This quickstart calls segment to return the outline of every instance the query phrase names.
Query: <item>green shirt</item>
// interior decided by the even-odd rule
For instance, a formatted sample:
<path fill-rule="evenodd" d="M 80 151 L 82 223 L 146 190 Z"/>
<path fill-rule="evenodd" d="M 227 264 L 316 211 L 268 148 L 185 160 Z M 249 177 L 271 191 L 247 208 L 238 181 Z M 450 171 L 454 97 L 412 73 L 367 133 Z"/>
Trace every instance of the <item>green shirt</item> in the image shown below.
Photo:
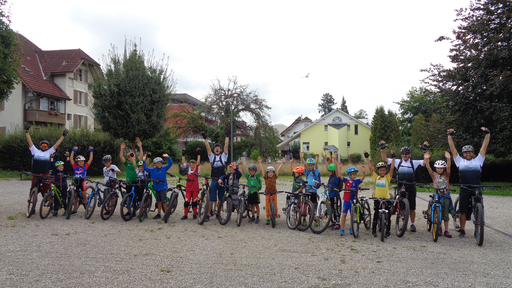
<path fill-rule="evenodd" d="M 306 181 L 304 179 L 295 177 L 295 175 L 293 175 L 294 179 L 293 181 L 292 192 L 296 192 L 300 189 L 302 188 L 302 183 Z"/>
<path fill-rule="evenodd" d="M 249 187 L 249 195 L 250 194 L 257 192 L 261 189 L 261 182 L 260 175 L 261 174 L 257 173 L 253 176 L 252 176 L 247 172 L 246 171 L 245 178 L 247 179 L 248 183 L 249 186 L 255 186 L 258 188 L 253 187 Z"/>
<path fill-rule="evenodd" d="M 131 162 L 125 160 L 124 164 L 126 168 L 126 181 L 130 182 L 134 182 L 137 181 L 137 173 L 135 169 L 135 168 Z"/>

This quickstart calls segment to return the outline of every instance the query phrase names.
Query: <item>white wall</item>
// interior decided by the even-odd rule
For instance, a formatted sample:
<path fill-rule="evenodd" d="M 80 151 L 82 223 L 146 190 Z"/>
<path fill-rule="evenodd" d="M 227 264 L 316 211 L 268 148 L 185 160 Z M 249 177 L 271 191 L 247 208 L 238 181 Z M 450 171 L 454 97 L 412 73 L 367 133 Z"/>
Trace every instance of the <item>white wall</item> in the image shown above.
<path fill-rule="evenodd" d="M 6 133 L 12 133 L 16 128 L 23 129 L 23 115 L 24 93 L 21 82 L 17 84 L 9 97 L 9 100 L 4 101 L 4 110 L 0 111 L 0 127 L 6 127 Z"/>

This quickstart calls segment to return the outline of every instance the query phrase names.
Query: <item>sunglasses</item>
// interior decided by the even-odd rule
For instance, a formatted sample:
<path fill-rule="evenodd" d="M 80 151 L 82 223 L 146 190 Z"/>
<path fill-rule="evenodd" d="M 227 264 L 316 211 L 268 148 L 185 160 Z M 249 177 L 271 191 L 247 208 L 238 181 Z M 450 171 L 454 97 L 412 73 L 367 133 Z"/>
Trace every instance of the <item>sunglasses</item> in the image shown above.
<path fill-rule="evenodd" d="M 48 145 L 44 143 L 39 146 L 43 147 L 48 147 Z"/>

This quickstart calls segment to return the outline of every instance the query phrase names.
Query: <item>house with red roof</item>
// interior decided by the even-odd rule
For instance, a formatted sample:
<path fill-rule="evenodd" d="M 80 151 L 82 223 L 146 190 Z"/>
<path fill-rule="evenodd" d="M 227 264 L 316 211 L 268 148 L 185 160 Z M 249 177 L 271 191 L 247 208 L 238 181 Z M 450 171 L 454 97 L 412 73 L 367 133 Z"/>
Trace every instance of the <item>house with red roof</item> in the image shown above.
<path fill-rule="evenodd" d="M 43 50 L 19 33 L 18 40 L 21 50 L 22 60 L 18 72 L 21 79 L 6 102 L 0 103 L 0 134 L 10 133 L 16 129 L 22 129 L 25 122 L 34 123 L 37 128 L 52 125 L 58 125 L 66 128 L 87 129 L 94 129 L 94 118 L 91 107 L 93 100 L 91 96 L 92 83 L 100 68 L 100 64 L 93 59 L 86 53 L 80 49 L 54 50 Z"/>

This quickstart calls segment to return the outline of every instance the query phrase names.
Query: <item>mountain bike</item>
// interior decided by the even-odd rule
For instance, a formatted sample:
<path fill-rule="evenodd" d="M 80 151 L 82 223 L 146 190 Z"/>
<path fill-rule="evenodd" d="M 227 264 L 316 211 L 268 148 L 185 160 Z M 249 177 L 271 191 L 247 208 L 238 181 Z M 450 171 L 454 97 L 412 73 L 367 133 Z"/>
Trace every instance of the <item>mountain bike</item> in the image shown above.
<path fill-rule="evenodd" d="M 487 188 L 492 189 L 501 187 L 502 186 L 486 185 L 458 184 L 455 184 L 454 186 L 458 186 L 462 189 L 473 190 L 474 194 L 471 198 L 471 203 L 472 215 L 471 219 L 475 227 L 475 234 L 476 241 L 478 246 L 482 246 L 484 241 L 484 229 L 485 223 L 484 210 L 482 190 L 481 188 L 485 189 Z M 456 216 L 454 216 L 454 226 L 460 230 L 460 214 L 458 211 L 458 207 L 459 197 L 455 200 L 454 208 Z"/>
<path fill-rule="evenodd" d="M 125 221 L 129 221 L 135 216 L 137 211 L 141 206 L 141 202 L 139 202 L 136 193 L 136 187 L 147 187 L 145 180 L 146 181 L 151 181 L 151 179 L 138 179 L 138 183 L 127 183 L 126 181 L 122 181 L 123 185 L 127 188 L 127 185 L 131 185 L 132 189 L 129 193 L 127 190 L 123 198 L 120 205 L 120 210 L 121 218 Z M 151 205 L 152 198 L 147 196 L 145 204 L 146 205 L 144 211 L 147 212 L 146 210 L 149 208 L 148 203 Z M 155 182 L 161 182 L 163 181 L 157 180 L 152 180 Z M 146 190 L 143 192 L 148 192 L 152 190 Z M 142 221 L 139 216 L 139 220 Z"/>
<path fill-rule="evenodd" d="M 236 193 L 231 193 L 229 188 L 232 188 L 232 190 L 238 189 L 239 186 L 231 183 L 227 186 L 223 184 L 219 184 L 219 186 L 221 186 L 225 187 L 225 192 L 218 211 L 218 220 L 221 225 L 226 225 L 229 221 L 232 213 L 236 209 L 238 214 L 238 201 L 237 199 L 233 199 L 233 194 L 238 194 L 238 192 Z"/>
<path fill-rule="evenodd" d="M 380 201 L 379 206 L 379 219 L 377 219 L 378 227 L 379 227 L 380 237 L 381 241 L 384 242 L 387 228 L 390 223 L 389 224 L 391 214 L 391 210 L 394 209 L 395 204 L 398 203 L 398 200 L 389 199 L 381 198 L 370 197 L 369 199 L 376 200 Z"/>
<path fill-rule="evenodd" d="M 44 197 L 40 205 L 40 210 L 39 212 L 41 219 L 46 219 L 50 213 L 50 212 L 54 211 L 56 211 L 60 208 L 63 208 L 65 211 L 67 206 L 67 202 L 62 199 L 62 193 L 52 182 L 52 188 Z M 66 191 L 66 197 L 69 197 L 69 191 Z M 57 202 L 55 202 L 55 198 L 57 198 Z"/>
<path fill-rule="evenodd" d="M 101 185 L 105 188 L 103 183 L 96 181 L 92 180 L 88 180 L 87 182 L 95 184 L 95 186 L 93 185 L 88 185 L 87 187 L 87 191 L 90 191 L 87 206 L 85 210 L 85 219 L 89 219 L 92 215 L 97 204 L 99 208 L 103 205 L 105 198 L 102 198 L 101 194 L 104 194 L 104 190 L 100 189 L 99 185 Z"/>
<path fill-rule="evenodd" d="M 138 214 L 138 218 L 141 223 L 144 219 L 148 218 L 148 214 L 149 212 L 153 212 L 157 210 L 156 204 L 152 211 L 151 209 L 153 197 L 156 194 L 155 190 L 154 190 L 151 182 L 147 185 L 146 186 L 146 181 L 152 181 L 150 180 L 152 179 L 140 179 L 139 184 L 143 186 L 144 190 L 141 203 L 140 204 L 140 208 Z M 155 182 L 160 183 L 165 181 L 157 180 L 153 180 Z M 169 206 L 167 206 L 167 210 L 166 210 L 164 215 L 166 215 L 169 210 Z M 170 197 L 167 197 L 167 201 L 169 204 L 169 201 Z M 167 219 L 164 219 L 165 223 L 167 223 Z M 167 191 L 168 191 L 172 189 L 168 189 Z M 145 181 L 143 182 L 140 181 Z"/>
<path fill-rule="evenodd" d="M 197 199 L 198 205 L 198 216 L 197 218 L 198 224 L 202 225 L 206 221 L 209 207 L 210 199 L 209 201 L 210 197 L 209 191 L 210 187 L 209 180 L 217 181 L 218 179 L 214 177 L 204 176 L 199 175 L 197 174 L 193 174 L 201 178 L 205 178 L 201 189 Z M 214 210 L 215 212 L 216 207 L 212 207 L 212 215 L 215 215 Z M 212 205 L 215 206 L 217 205 Z"/>
<path fill-rule="evenodd" d="M 350 212 L 351 220 L 351 227 L 354 238 L 359 238 L 359 226 L 362 221 L 368 231 L 371 227 L 371 214 L 370 207 L 368 201 L 365 196 L 358 196 L 356 191 L 353 189 L 344 189 L 341 191 L 349 191 L 356 194 L 352 202 L 352 207 Z M 359 191 L 364 190 L 369 190 L 369 188 L 359 188 Z"/>
<path fill-rule="evenodd" d="M 251 188 L 257 188 L 257 186 L 250 185 L 244 184 L 239 184 L 240 189 L 239 194 L 239 207 L 240 215 L 237 214 L 237 226 L 240 226 L 241 223 L 243 218 L 249 218 L 249 222 L 254 216 L 254 215 L 251 209 L 252 209 L 251 204 L 248 204 L 248 195 L 247 190 Z M 257 193 L 259 192 L 255 192 L 253 193 Z"/>
<path fill-rule="evenodd" d="M 50 177 L 49 175 L 37 174 L 31 174 L 36 177 L 35 182 L 33 183 L 29 193 L 29 197 L 27 201 L 27 210 L 26 214 L 27 218 L 28 218 L 32 217 L 30 216 L 36 213 L 37 198 L 39 193 L 44 197 L 51 189 L 51 184 Z M 44 191 L 42 183 L 46 184 L 50 184 L 50 189 L 45 190 Z"/>
<path fill-rule="evenodd" d="M 167 176 L 168 175 L 174 178 L 177 178 L 177 183 L 175 187 L 171 187 L 166 191 L 171 192 L 170 196 L 168 198 L 167 210 L 163 218 L 164 222 L 167 223 L 169 218 L 175 211 L 177 207 L 178 203 L 179 194 L 181 193 L 184 203 L 186 200 L 186 191 L 185 193 L 186 186 L 181 183 L 180 181 L 193 182 L 195 182 L 195 180 L 179 177 L 167 172 Z M 191 208 L 189 205 L 189 213 Z"/>
<path fill-rule="evenodd" d="M 77 189 L 77 186 L 82 178 L 85 182 L 87 180 L 86 179 L 82 177 L 73 177 L 73 179 L 70 184 L 68 197 L 68 203 L 66 211 L 66 220 L 70 219 L 70 217 L 73 211 L 75 195 L 77 198 L 77 209 L 82 205 L 83 205 L 85 210 L 87 210 L 87 204 L 84 202 L 82 193 L 87 193 L 85 192 L 87 191 L 81 191 L 84 189 Z M 85 194 L 87 199 L 87 194 Z"/>
<path fill-rule="evenodd" d="M 290 195 L 290 203 L 287 209 L 286 215 L 287 223 L 288 228 L 293 230 L 297 229 L 300 231 L 305 231 L 310 228 L 313 220 L 314 214 L 314 206 L 310 199 L 306 198 L 312 193 L 304 192 L 285 192 Z"/>
<path fill-rule="evenodd" d="M 393 206 L 391 210 L 391 215 L 396 214 L 396 235 L 401 238 L 405 233 L 407 229 L 407 223 L 408 225 L 410 211 L 409 202 L 407 198 L 409 193 L 405 190 L 407 185 L 413 185 L 420 186 L 420 184 L 413 182 L 408 182 L 400 180 L 395 180 L 397 184 L 402 184 L 400 188 L 397 188 L 400 186 L 394 186 L 395 192 L 393 197 L 394 201 Z"/>
<path fill-rule="evenodd" d="M 103 203 L 101 207 L 101 213 L 100 215 L 103 220 L 107 220 L 113 215 L 117 205 L 119 197 L 123 198 L 125 193 L 122 190 L 123 182 L 115 178 L 110 178 L 107 182 L 107 187 L 109 187 L 110 191 L 109 195 L 105 198 Z"/>
<path fill-rule="evenodd" d="M 428 196 L 431 198 L 429 199 L 427 210 L 423 211 L 423 215 L 427 222 L 427 231 L 432 233 L 433 241 L 437 242 L 440 234 L 441 228 L 441 223 L 442 207 L 443 201 L 449 201 L 449 199 L 444 199 L 442 195 L 457 190 L 449 189 L 444 187 L 442 188 L 436 188 L 433 194 Z M 429 186 L 425 186 L 422 188 L 434 188 Z"/>
<path fill-rule="evenodd" d="M 326 185 L 315 180 L 314 182 L 324 188 L 321 193 L 316 193 L 317 199 L 317 203 L 316 208 L 313 215 L 313 222 L 310 228 L 312 232 L 316 234 L 320 234 L 325 231 L 331 222 L 332 218 L 332 210 L 330 202 L 328 195 L 328 191 L 337 190 L 332 188 L 328 185 Z"/>
<path fill-rule="evenodd" d="M 282 191 L 279 191 L 275 192 L 259 192 L 257 193 L 267 196 L 265 195 L 270 195 L 269 210 L 270 208 L 270 221 L 273 229 L 276 225 L 277 213 L 276 204 L 273 200 L 273 199 L 272 195 L 280 193 Z"/>

